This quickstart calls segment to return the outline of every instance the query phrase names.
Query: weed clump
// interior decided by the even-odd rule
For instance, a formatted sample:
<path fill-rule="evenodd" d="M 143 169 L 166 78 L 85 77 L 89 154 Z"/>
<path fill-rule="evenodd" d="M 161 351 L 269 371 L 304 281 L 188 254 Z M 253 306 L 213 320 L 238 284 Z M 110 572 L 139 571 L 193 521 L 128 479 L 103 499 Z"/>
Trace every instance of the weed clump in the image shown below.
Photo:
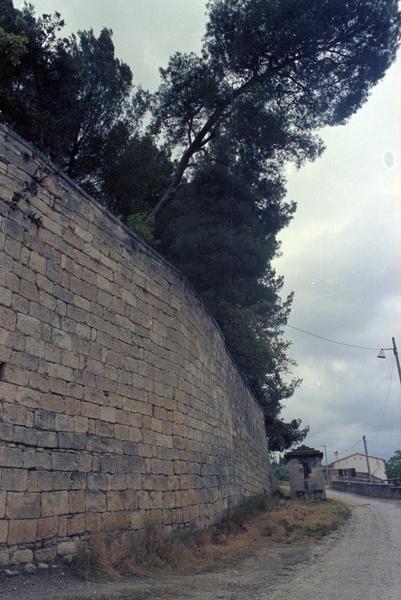
<path fill-rule="evenodd" d="M 228 535 L 236 534 L 246 530 L 246 522 L 262 513 L 270 512 L 272 510 L 277 506 L 278 500 L 276 497 L 261 496 L 253 496 L 248 498 L 243 502 L 225 513 L 216 526 L 218 533 Z"/>

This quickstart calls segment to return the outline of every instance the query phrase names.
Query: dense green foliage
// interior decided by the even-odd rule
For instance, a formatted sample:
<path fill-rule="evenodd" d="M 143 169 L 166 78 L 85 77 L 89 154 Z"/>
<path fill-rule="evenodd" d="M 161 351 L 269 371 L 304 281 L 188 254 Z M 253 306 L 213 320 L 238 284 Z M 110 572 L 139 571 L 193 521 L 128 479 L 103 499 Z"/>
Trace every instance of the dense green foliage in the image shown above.
<path fill-rule="evenodd" d="M 316 157 L 321 145 L 313 131 L 324 126 L 344 123 L 365 101 L 371 88 L 383 75 L 394 59 L 399 41 L 400 19 L 397 0 L 363 0 L 356 2 L 342 0 L 210 0 L 207 30 L 201 55 L 177 53 L 173 55 L 166 69 L 161 70 L 162 83 L 156 96 L 154 127 L 163 133 L 170 144 L 181 149 L 181 155 L 168 188 L 154 209 L 154 215 L 173 199 L 194 156 L 210 144 L 232 118 L 233 112 L 237 113 L 236 126 L 231 131 L 231 139 L 248 159 L 258 163 L 259 170 L 273 156 L 277 158 L 283 149 L 281 142 L 275 148 L 274 139 L 277 130 L 281 141 L 284 134 L 287 142 L 281 160 L 286 159 L 291 146 L 295 145 L 297 162 Z"/>
<path fill-rule="evenodd" d="M 401 479 L 401 450 L 397 450 L 392 457 L 387 460 L 385 466 L 386 475 L 388 479 Z"/>
<path fill-rule="evenodd" d="M 8 69 L 1 69 L 0 88 L 0 109 L 2 119 L 15 127 L 18 132 L 46 153 L 89 192 L 126 219 L 129 214 L 139 210 L 148 212 L 165 186 L 171 167 L 165 154 L 158 149 L 150 137 L 141 133 L 141 120 L 149 102 L 148 94 L 133 88 L 131 69 L 115 57 L 111 30 L 103 29 L 97 38 L 91 29 L 66 38 L 60 37 L 64 23 L 58 13 L 35 18 L 32 7 L 26 6 L 20 11 L 14 8 L 11 0 L 0 0 L 0 66 L 7 62 Z"/>
<path fill-rule="evenodd" d="M 209 19 L 201 55 L 175 53 L 161 73 L 161 87 L 152 95 L 135 86 L 130 68 L 115 56 L 111 30 L 103 29 L 97 37 L 92 30 L 62 38 L 63 20 L 58 13 L 36 17 L 29 5 L 18 11 L 11 0 L 0 0 L 0 117 L 47 154 L 85 188 L 178 266 L 190 279 L 222 329 L 233 357 L 263 409 L 271 450 L 281 450 L 304 438 L 306 431 L 297 419 L 285 424 L 280 418 L 281 402 L 292 395 L 299 382 L 290 378 L 291 363 L 282 331 L 290 312 L 292 296 L 281 299 L 282 281 L 271 265 L 279 250 L 277 235 L 290 221 L 296 206 L 285 201 L 284 165 L 290 160 L 299 166 L 318 157 L 324 148 L 316 132 L 322 126 L 343 123 L 358 109 L 394 59 L 399 39 L 400 18 L 395 0 L 210 0 Z"/>
<path fill-rule="evenodd" d="M 274 458 L 271 462 L 271 468 L 273 480 L 280 482 L 285 482 L 289 481 L 289 469 L 287 465 L 281 459 L 277 462 Z"/>
<path fill-rule="evenodd" d="M 159 217 L 159 232 L 162 252 L 191 280 L 220 326 L 230 349 L 245 379 L 264 408 L 271 446 L 275 449 L 285 448 L 304 437 L 304 431 L 299 429 L 299 423 L 284 424 L 280 420 L 281 400 L 291 396 L 298 381 L 285 382 L 283 376 L 292 366 L 286 354 L 287 345 L 281 338 L 281 328 L 286 322 L 290 310 L 291 296 L 282 302 L 280 294 L 283 282 L 270 265 L 278 250 L 276 234 L 290 219 L 295 207 L 282 201 L 284 190 L 281 179 L 270 181 L 268 196 L 264 199 L 262 192 L 252 185 L 250 176 L 246 179 L 243 167 L 231 165 L 229 159 L 217 161 L 217 157 L 212 163 L 207 160 L 200 163 L 191 182 L 180 191 L 176 199 Z"/>

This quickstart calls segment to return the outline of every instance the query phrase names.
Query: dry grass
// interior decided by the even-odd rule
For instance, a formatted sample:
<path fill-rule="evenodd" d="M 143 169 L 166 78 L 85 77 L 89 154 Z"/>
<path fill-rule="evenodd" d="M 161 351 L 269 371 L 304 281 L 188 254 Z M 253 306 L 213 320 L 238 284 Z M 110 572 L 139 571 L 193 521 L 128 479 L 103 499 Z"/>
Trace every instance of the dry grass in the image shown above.
<path fill-rule="evenodd" d="M 347 506 L 340 502 L 331 500 L 324 502 L 304 502 L 284 500 L 280 502 L 276 510 L 272 511 L 269 515 L 262 515 L 258 520 L 257 526 L 262 536 L 268 537 L 277 542 L 291 543 L 310 538 L 319 538 L 324 536 L 338 528 L 351 514 L 350 510 Z"/>
<path fill-rule="evenodd" d="M 134 534 L 117 537 L 98 535 L 92 542 L 90 550 L 79 552 L 74 562 L 79 571 L 86 576 L 100 575 L 115 578 L 127 573 L 145 576 L 163 570 L 177 573 L 200 572 L 223 565 L 228 560 L 236 559 L 253 553 L 265 545 L 276 543 L 290 543 L 319 538 L 338 528 L 350 515 L 349 507 L 339 502 L 330 500 L 325 502 L 307 502 L 255 497 L 226 514 L 216 526 L 207 530 L 199 531 L 184 529 L 173 532 L 163 529 L 157 521 L 147 521 L 143 530 Z"/>

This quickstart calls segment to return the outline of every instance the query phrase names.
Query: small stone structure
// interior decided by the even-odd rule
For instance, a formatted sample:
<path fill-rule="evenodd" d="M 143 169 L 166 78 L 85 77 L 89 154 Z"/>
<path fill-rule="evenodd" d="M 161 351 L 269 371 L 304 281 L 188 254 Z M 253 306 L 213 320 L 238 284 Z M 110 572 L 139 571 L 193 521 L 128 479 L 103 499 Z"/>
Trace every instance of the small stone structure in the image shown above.
<path fill-rule="evenodd" d="M 289 466 L 290 488 L 292 498 L 307 499 L 326 499 L 321 461 L 323 457 L 323 453 L 318 450 L 304 446 L 300 447 L 285 454 L 285 458 Z"/>

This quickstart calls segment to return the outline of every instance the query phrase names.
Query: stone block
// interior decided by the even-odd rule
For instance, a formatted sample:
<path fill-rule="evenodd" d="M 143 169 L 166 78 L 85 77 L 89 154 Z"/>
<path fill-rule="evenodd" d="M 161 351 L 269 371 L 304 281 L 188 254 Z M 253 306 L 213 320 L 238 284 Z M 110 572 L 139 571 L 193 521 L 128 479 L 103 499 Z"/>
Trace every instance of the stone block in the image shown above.
<path fill-rule="evenodd" d="M 40 562 L 49 562 L 55 560 L 57 555 L 57 547 L 55 546 L 50 546 L 48 547 L 42 548 L 35 550 L 34 554 L 35 556 L 35 561 Z"/>
<path fill-rule="evenodd" d="M 139 456 L 117 456 L 118 472 L 121 473 L 127 474 L 138 473 L 145 473 L 145 466 L 143 458 Z"/>
<path fill-rule="evenodd" d="M 36 541 L 37 523 L 37 519 L 31 520 L 23 519 L 25 520 L 13 520 L 9 522 L 9 528 L 7 542 L 9 546 L 20 544 L 24 544 L 31 543 Z"/>
<path fill-rule="evenodd" d="M 69 491 L 69 512 L 73 514 L 76 513 L 80 513 L 85 512 L 86 506 L 85 491 Z"/>
<path fill-rule="evenodd" d="M 123 509 L 129 511 L 138 509 L 138 504 L 137 493 L 135 490 L 129 489 L 121 492 L 121 497 L 122 501 Z"/>
<path fill-rule="evenodd" d="M 144 518 L 144 514 L 139 511 L 135 511 L 130 513 L 130 525 L 132 529 L 137 530 L 143 528 Z"/>
<path fill-rule="evenodd" d="M 123 500 L 123 498 L 121 492 L 109 491 L 111 492 L 107 492 L 106 496 L 107 500 L 107 511 L 113 512 L 114 511 L 119 511 L 124 509 Z"/>
<path fill-rule="evenodd" d="M 102 406 L 100 408 L 100 417 L 101 419 L 110 423 L 115 423 L 116 419 L 116 410 L 114 407 Z"/>
<path fill-rule="evenodd" d="M 71 333 L 58 329 L 53 328 L 52 335 L 52 343 L 57 347 L 63 350 L 72 350 L 72 337 Z"/>
<path fill-rule="evenodd" d="M 55 432 L 39 431 L 37 433 L 37 442 L 38 446 L 45 448 L 56 448 L 57 446 L 57 436 Z"/>
<path fill-rule="evenodd" d="M 56 431 L 65 431 L 69 432 L 74 431 L 73 421 L 73 417 L 69 415 L 61 414 L 57 414 L 55 418 L 55 427 Z M 62 393 L 66 393 L 66 383 L 65 385 L 65 392 Z"/>
<path fill-rule="evenodd" d="M 11 290 L 1 287 L 0 288 L 0 305 L 7 306 L 5 307 L 9 307 L 11 306 L 12 294 Z"/>
<path fill-rule="evenodd" d="M 41 516 L 43 517 L 61 515 L 69 513 L 68 496 L 68 491 L 55 491 L 57 492 L 48 493 L 46 492 L 41 494 Z"/>
<path fill-rule="evenodd" d="M 20 449 L 4 446 L 0 446 L 0 467 L 22 467 L 22 452 Z"/>
<path fill-rule="evenodd" d="M 40 255 L 37 252 L 33 251 L 35 252 L 31 252 L 29 263 L 30 266 L 33 271 L 38 272 L 44 275 L 46 274 L 46 270 L 47 262 L 46 258 Z"/>
<path fill-rule="evenodd" d="M 86 524 L 86 531 L 91 532 L 95 532 L 100 530 L 101 528 L 101 514 L 97 513 L 87 513 L 85 518 Z"/>
<path fill-rule="evenodd" d="M 52 538 L 58 536 L 58 517 L 52 517 L 48 518 L 44 518 L 38 519 L 37 526 L 37 536 L 38 540 L 42 540 Z"/>
<path fill-rule="evenodd" d="M 0 519 L 4 518 L 5 517 L 6 509 L 6 493 L 5 491 L 1 491 L 0 494 Z"/>
<path fill-rule="evenodd" d="M 35 412 L 35 425 L 38 429 L 47 430 L 51 431 L 55 429 L 55 414 L 51 412 L 43 410 L 39 410 Z"/>
<path fill-rule="evenodd" d="M 4 544 L 7 542 L 8 534 L 9 521 L 0 519 L 0 544 Z"/>
<path fill-rule="evenodd" d="M 98 491 L 86 491 L 86 512 L 105 512 L 107 507 L 106 500 L 106 494 L 102 492 Z"/>
<path fill-rule="evenodd" d="M 57 473 L 46 470 L 33 470 L 28 472 L 27 487 L 28 492 L 37 492 L 50 491 L 54 489 L 55 476 L 57 476 Z"/>
<path fill-rule="evenodd" d="M 33 551 L 30 549 L 20 549 L 22 550 L 18 550 L 11 554 L 11 557 L 10 564 L 18 564 L 31 563 L 33 559 Z"/>
<path fill-rule="evenodd" d="M 106 473 L 116 473 L 118 470 L 118 457 L 113 455 L 105 455 L 100 457 L 100 463 L 101 471 L 105 472 Z"/>
<path fill-rule="evenodd" d="M 77 416 L 73 418 L 73 428 L 75 432 L 80 433 L 84 433 L 88 432 L 89 425 L 89 421 L 87 417 Z"/>
<path fill-rule="evenodd" d="M 10 469 L 6 468 L 4 469 L 0 469 L 1 473 L 1 485 L 4 490 L 13 491 L 19 491 L 24 492 L 27 488 L 27 471 L 22 469 Z"/>
<path fill-rule="evenodd" d="M 29 448 L 23 451 L 23 467 L 26 469 L 43 469 L 47 470 L 51 469 L 51 456 L 49 452 Z"/>
<path fill-rule="evenodd" d="M 36 518 L 40 516 L 40 493 L 21 493 L 9 492 L 7 499 L 7 517 L 11 519 L 23 519 Z"/>
<path fill-rule="evenodd" d="M 79 535 L 84 533 L 86 529 L 85 516 L 84 514 L 79 514 L 71 516 L 67 520 L 67 536 Z"/>
<path fill-rule="evenodd" d="M 67 381 L 69 382 L 74 380 L 73 374 L 73 370 L 69 367 L 64 366 L 59 364 L 55 364 L 49 363 L 47 369 L 47 374 L 52 377 Z"/>
<path fill-rule="evenodd" d="M 67 471 L 74 471 L 79 469 L 79 464 L 80 458 L 79 453 L 63 452 L 54 452 L 52 455 L 52 467 L 54 470 Z"/>
<path fill-rule="evenodd" d="M 18 314 L 17 317 L 16 327 L 18 331 L 19 331 L 25 335 L 35 338 L 40 339 L 41 331 L 41 322 L 37 319 L 27 315 L 22 314 Z"/>
<path fill-rule="evenodd" d="M 61 448 L 80 450 L 85 449 L 87 440 L 86 434 L 81 433 L 59 432 L 58 435 L 58 447 Z"/>
<path fill-rule="evenodd" d="M 92 419 L 96 419 L 100 418 L 100 406 L 97 406 L 99 405 L 88 402 L 82 402 L 82 416 L 87 417 Z"/>
<path fill-rule="evenodd" d="M 72 541 L 64 541 L 66 542 L 62 542 L 57 545 L 57 553 L 59 556 L 74 555 L 78 549 L 77 544 L 76 542 Z"/>
<path fill-rule="evenodd" d="M 0 312 L 0 326 L 12 331 L 14 331 L 16 327 L 16 313 L 12 310 L 8 308 L 4 307 L 3 306 Z"/>
<path fill-rule="evenodd" d="M 108 422 L 102 421 L 97 421 L 95 427 L 96 436 L 97 435 L 107 437 L 114 437 L 114 428 L 113 424 Z"/>

